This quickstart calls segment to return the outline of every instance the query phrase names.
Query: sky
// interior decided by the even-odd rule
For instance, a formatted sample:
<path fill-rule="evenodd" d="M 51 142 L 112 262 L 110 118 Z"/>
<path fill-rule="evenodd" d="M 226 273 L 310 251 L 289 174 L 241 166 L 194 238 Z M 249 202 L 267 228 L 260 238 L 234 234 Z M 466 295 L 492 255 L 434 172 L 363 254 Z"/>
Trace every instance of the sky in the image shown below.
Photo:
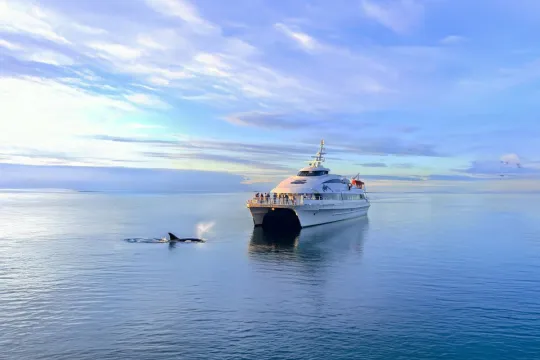
<path fill-rule="evenodd" d="M 399 183 L 419 187 L 490 182 L 498 189 L 540 190 L 540 46 L 536 36 L 540 31 L 540 2 L 533 0 L 313 0 L 299 1 L 277 0 L 118 0 L 112 1 L 0 0 L 0 172 L 0 187 L 27 186 L 68 186 L 70 174 L 79 174 L 89 181 L 104 182 L 104 168 L 119 181 L 130 171 L 129 179 L 145 181 L 154 176 L 210 177 L 231 187 L 242 184 L 272 184 L 298 171 L 318 149 L 320 140 L 324 138 L 328 154 L 325 164 L 333 172 L 348 176 L 359 174 L 374 185 L 387 189 Z M 44 175 L 47 182 L 34 181 Z"/>

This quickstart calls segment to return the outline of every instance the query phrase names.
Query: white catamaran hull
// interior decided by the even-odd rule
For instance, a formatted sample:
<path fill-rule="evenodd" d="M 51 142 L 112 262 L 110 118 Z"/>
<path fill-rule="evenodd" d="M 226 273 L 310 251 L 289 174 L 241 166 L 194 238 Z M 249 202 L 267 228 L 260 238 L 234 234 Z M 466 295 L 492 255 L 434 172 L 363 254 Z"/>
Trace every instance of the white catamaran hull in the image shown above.
<path fill-rule="evenodd" d="M 312 226 L 365 216 L 366 216 L 369 208 L 369 203 L 356 207 L 344 207 L 339 204 L 317 205 L 285 206 L 250 206 L 250 210 L 253 220 L 255 226 L 259 226 L 263 224 L 265 216 L 272 211 L 281 211 L 284 209 L 288 209 L 294 212 L 302 228 Z"/>

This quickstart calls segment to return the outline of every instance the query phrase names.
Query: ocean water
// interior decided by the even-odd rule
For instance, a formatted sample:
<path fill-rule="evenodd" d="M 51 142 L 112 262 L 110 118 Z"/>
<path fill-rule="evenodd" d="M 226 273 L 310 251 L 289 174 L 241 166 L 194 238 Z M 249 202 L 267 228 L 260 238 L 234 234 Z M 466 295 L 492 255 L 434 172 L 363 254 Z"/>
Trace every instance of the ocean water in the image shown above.
<path fill-rule="evenodd" d="M 216 194 L 140 195 L 85 193 L 0 193 L 0 359 L 416 359 L 540 359 L 540 195 L 372 194 L 372 205 L 366 218 L 305 229 L 298 234 L 273 235 L 254 228 L 244 203 L 250 194 Z M 126 238 L 161 238 L 170 231 L 179 236 L 196 236 L 202 231 L 206 244 L 129 243 Z"/>

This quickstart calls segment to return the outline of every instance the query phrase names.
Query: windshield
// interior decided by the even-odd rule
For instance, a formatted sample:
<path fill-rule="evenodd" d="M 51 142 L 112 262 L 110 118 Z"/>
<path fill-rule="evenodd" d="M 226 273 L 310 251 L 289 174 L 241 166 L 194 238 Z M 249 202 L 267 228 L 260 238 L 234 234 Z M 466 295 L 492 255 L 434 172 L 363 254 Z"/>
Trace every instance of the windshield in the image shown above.
<path fill-rule="evenodd" d="M 296 175 L 299 176 L 319 176 L 323 175 L 328 174 L 328 171 L 326 170 L 320 170 L 318 171 L 301 171 Z"/>

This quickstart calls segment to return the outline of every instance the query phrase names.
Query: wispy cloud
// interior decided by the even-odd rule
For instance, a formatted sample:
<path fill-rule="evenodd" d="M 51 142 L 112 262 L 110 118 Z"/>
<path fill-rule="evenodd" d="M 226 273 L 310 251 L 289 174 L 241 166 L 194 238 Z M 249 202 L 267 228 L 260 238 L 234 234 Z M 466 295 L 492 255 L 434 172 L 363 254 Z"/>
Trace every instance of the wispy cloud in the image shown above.
<path fill-rule="evenodd" d="M 150 107 L 157 108 L 166 109 L 170 106 L 155 96 L 146 94 L 138 93 L 133 94 L 125 95 L 125 98 L 131 102 L 137 104 Z"/>
<path fill-rule="evenodd" d="M 500 157 L 501 162 L 508 165 L 508 164 L 514 166 L 519 166 L 521 165 L 521 161 L 519 156 L 517 154 L 511 153 L 509 154 L 505 154 Z"/>
<path fill-rule="evenodd" d="M 391 139 L 387 138 L 385 139 L 365 139 L 364 141 L 357 144 L 350 144 L 343 147 L 347 151 L 354 151 L 359 154 L 368 155 L 390 155 L 413 156 L 442 157 L 445 155 L 436 150 L 435 145 L 431 144 L 417 143 L 411 142 L 409 143 L 401 141 L 398 139 Z"/>
<path fill-rule="evenodd" d="M 536 167 L 534 163 L 523 163 L 519 156 L 513 153 L 505 154 L 501 156 L 499 161 L 493 160 L 483 160 L 473 161 L 470 166 L 464 169 L 457 169 L 456 171 L 486 178 L 512 177 L 515 178 L 540 178 L 540 168 Z"/>
<path fill-rule="evenodd" d="M 189 170 L 138 168 L 131 168 L 110 166 L 104 167 L 76 166 L 63 166 L 59 165 L 47 166 L 35 166 L 0 163 L 0 171 L 3 175 L 0 179 L 0 188 L 20 189 L 25 188 L 59 188 L 83 191 L 112 191 L 131 192 L 135 191 L 152 192 L 180 192 L 203 191 L 208 192 L 216 191 L 215 185 L 216 181 L 221 184 L 220 192 L 233 192 L 250 190 L 248 186 L 244 185 L 244 179 L 241 175 L 228 174 L 216 172 Z"/>
<path fill-rule="evenodd" d="M 316 123 L 321 124 L 320 120 L 316 120 L 300 119 L 289 114 L 280 114 L 260 112 L 254 112 L 240 113 L 227 116 L 226 120 L 231 123 L 236 125 L 256 127 L 270 129 L 300 129 L 315 125 Z"/>
<path fill-rule="evenodd" d="M 25 58 L 30 61 L 42 63 L 57 66 L 63 66 L 72 65 L 76 62 L 73 59 L 60 53 L 45 50 L 47 51 L 29 53 Z"/>
<path fill-rule="evenodd" d="M 209 167 L 223 171 L 237 171 L 245 175 L 255 176 L 272 173 L 283 176 L 290 174 L 303 165 L 315 152 L 317 142 L 291 145 L 282 143 L 223 141 L 205 138 L 185 139 L 180 138 L 165 139 L 132 138 L 103 135 L 91 136 L 94 139 L 103 141 L 142 145 L 141 154 L 146 157 L 165 159 L 192 166 Z M 436 156 L 431 149 L 419 146 L 415 148 L 411 145 L 405 146 L 401 144 L 392 145 L 381 143 L 364 141 L 365 145 L 354 147 L 337 143 L 328 146 L 328 150 L 331 154 L 357 157 L 361 154 L 393 154 L 405 156 L 409 155 Z M 359 164 L 368 167 L 383 167 L 385 164 L 375 163 Z M 230 164 L 239 165 L 231 168 Z M 331 162 L 340 160 L 335 159 Z"/>
<path fill-rule="evenodd" d="M 155 50 L 167 50 L 168 48 L 167 46 L 157 41 L 148 35 L 140 34 L 137 38 L 137 43 L 144 47 L 149 48 Z"/>
<path fill-rule="evenodd" d="M 363 180 L 364 179 L 371 180 L 381 180 L 402 181 L 411 181 L 415 182 L 426 181 L 423 178 L 415 176 L 410 176 L 388 175 L 362 175 Z"/>
<path fill-rule="evenodd" d="M 65 38 L 57 33 L 54 27 L 49 21 L 56 17 L 54 13 L 46 11 L 39 7 L 31 3 L 17 2 L 2 0 L 0 3 L 0 30 L 8 32 L 19 33 L 25 33 L 35 37 L 42 38 L 55 42 L 63 44 L 71 43 Z"/>
<path fill-rule="evenodd" d="M 495 93 L 516 87 L 537 82 L 540 78 L 540 54 L 532 60 L 509 67 L 490 69 L 486 74 L 485 70 L 481 75 L 472 75 L 468 77 L 461 78 L 457 83 L 459 91 L 473 95 L 482 94 L 482 95 Z"/>
<path fill-rule="evenodd" d="M 396 164 L 393 164 L 392 167 L 403 169 L 411 169 L 415 166 L 413 164 L 409 163 L 400 163 Z"/>
<path fill-rule="evenodd" d="M 12 50 L 18 50 L 22 49 L 21 46 L 14 43 L 10 42 L 6 40 L 0 39 L 0 47 L 3 47 Z"/>
<path fill-rule="evenodd" d="M 88 44 L 89 47 L 93 49 L 98 51 L 101 55 L 107 58 L 113 57 L 122 60 L 133 60 L 138 58 L 142 55 L 142 51 L 138 49 L 132 48 L 121 44 L 93 42 Z"/>
<path fill-rule="evenodd" d="M 138 80 L 151 86 L 166 87 L 178 98 L 201 102 L 208 106 L 235 108 L 241 110 L 281 112 L 285 110 L 315 112 L 328 110 L 337 105 L 360 111 L 379 108 L 396 101 L 405 101 L 404 94 L 414 94 L 410 91 L 400 92 L 399 87 L 406 87 L 405 74 L 418 78 L 409 65 L 420 63 L 411 50 L 407 53 L 372 46 L 357 53 L 345 47 L 322 43 L 313 36 L 286 22 L 274 22 L 273 27 L 289 38 L 306 51 L 318 50 L 309 64 L 304 64 L 284 58 L 277 54 L 268 55 L 257 38 L 244 39 L 227 35 L 219 25 L 204 18 L 201 13 L 191 2 L 177 0 L 149 0 L 142 3 L 148 5 L 148 10 L 166 18 L 167 25 L 146 24 L 130 22 L 129 26 L 109 24 L 83 24 L 73 21 L 71 25 L 65 25 L 68 21 L 65 16 L 48 11 L 48 17 L 39 17 L 40 21 L 69 41 L 69 53 L 77 52 L 84 55 L 86 61 L 96 60 L 106 71 L 133 76 Z M 425 65 L 430 62 L 422 52 L 417 55 Z M 126 20 L 119 17 L 118 24 L 123 24 Z M 49 24 L 49 19 L 54 19 L 58 24 Z M 251 109 L 246 109 L 246 104 L 251 104 Z M 404 67 L 403 72 L 395 67 Z"/>
<path fill-rule="evenodd" d="M 137 129 L 158 129 L 165 128 L 161 125 L 155 124 L 148 124 L 134 123 L 130 125 L 130 126 Z"/>
<path fill-rule="evenodd" d="M 93 27 L 82 24 L 74 23 L 72 23 L 71 26 L 72 28 L 81 33 L 83 33 L 91 35 L 102 35 L 107 34 L 107 31 L 101 28 Z"/>
<path fill-rule="evenodd" d="M 353 154 L 357 156 L 374 155 L 378 156 L 383 155 L 411 156 L 434 157 L 449 157 L 447 153 L 440 151 L 435 143 L 427 141 L 411 140 L 386 135 L 372 136 L 374 137 L 367 136 L 361 132 L 352 131 L 350 126 L 338 127 L 338 131 L 330 129 L 326 131 L 324 138 L 327 145 L 331 152 Z M 302 140 L 306 143 L 316 143 L 319 139 L 317 135 L 306 137 Z"/>
<path fill-rule="evenodd" d="M 383 168 L 388 167 L 388 165 L 384 163 L 380 163 L 381 162 L 377 163 L 363 163 L 357 164 L 363 167 L 378 168 Z"/>
<path fill-rule="evenodd" d="M 467 39 L 464 37 L 456 35 L 450 35 L 445 37 L 440 40 L 440 43 L 444 45 L 454 45 L 462 43 L 466 41 Z"/>
<path fill-rule="evenodd" d="M 291 29 L 290 27 L 282 23 L 275 24 L 275 28 L 282 32 L 291 39 L 296 42 L 297 45 L 308 51 L 315 50 L 320 44 L 311 36 L 307 34 L 300 31 Z"/>
<path fill-rule="evenodd" d="M 191 138 L 173 137 L 173 139 L 152 139 L 129 137 L 102 135 L 92 135 L 91 138 L 98 140 L 126 143 L 136 143 L 170 147 L 177 150 L 198 151 L 206 151 L 231 152 L 241 154 L 242 156 L 249 155 L 260 155 L 265 157 L 272 156 L 276 158 L 281 158 L 286 155 L 293 157 L 296 155 L 310 155 L 316 151 L 313 146 L 309 146 L 302 144 L 293 145 L 280 143 L 253 142 L 228 141 L 205 138 Z"/>
<path fill-rule="evenodd" d="M 158 12 L 166 16 L 176 17 L 193 26 L 194 29 L 207 31 L 216 30 L 215 27 L 200 16 L 196 7 L 187 1 L 181 0 L 145 0 L 148 5 Z"/>
<path fill-rule="evenodd" d="M 267 162 L 259 160 L 221 154 L 203 153 L 202 152 L 196 153 L 187 153 L 154 152 L 144 153 L 145 156 L 169 159 L 172 160 L 188 160 L 212 162 L 213 163 L 218 163 L 220 167 L 226 167 L 229 165 L 242 165 L 257 169 L 255 173 L 262 170 L 266 172 L 270 171 L 287 172 L 291 172 L 295 170 L 293 167 Z"/>
<path fill-rule="evenodd" d="M 418 0 L 382 0 L 378 1 L 370 0 L 361 0 L 361 9 L 366 16 L 397 33 L 407 33 L 414 29 L 423 18 L 424 12 L 424 7 Z"/>

